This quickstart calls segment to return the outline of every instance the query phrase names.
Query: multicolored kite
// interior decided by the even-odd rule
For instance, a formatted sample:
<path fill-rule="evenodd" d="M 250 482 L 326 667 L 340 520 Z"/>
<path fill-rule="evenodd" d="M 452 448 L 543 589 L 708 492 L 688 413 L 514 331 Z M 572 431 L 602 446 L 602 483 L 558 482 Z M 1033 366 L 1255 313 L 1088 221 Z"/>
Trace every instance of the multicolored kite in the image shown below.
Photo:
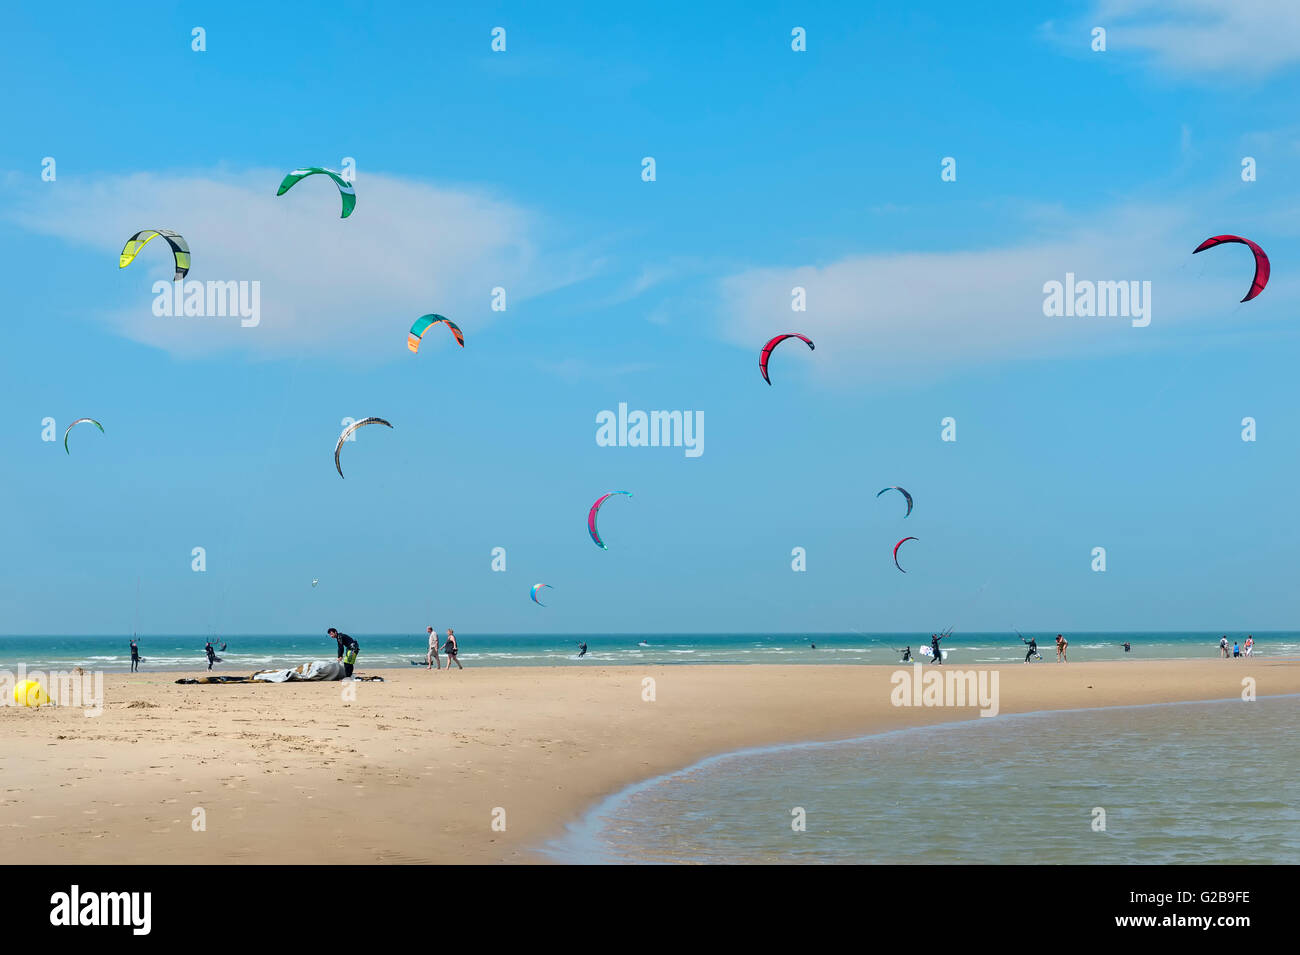
<path fill-rule="evenodd" d="M 1269 260 L 1263 249 L 1257 244 L 1251 240 L 1240 236 L 1226 234 L 1211 237 L 1205 240 L 1194 250 L 1193 254 L 1227 243 L 1237 243 L 1246 245 L 1252 251 L 1255 261 L 1255 271 L 1251 286 L 1241 302 L 1245 302 L 1251 300 L 1263 291 L 1269 280 L 1271 268 Z"/>
<path fill-rule="evenodd" d="M 460 328 L 450 320 L 443 316 L 436 314 L 428 314 L 421 317 L 414 322 L 408 334 L 408 349 L 413 353 L 417 353 L 423 336 L 428 328 L 437 323 L 445 323 L 451 331 L 459 345 L 464 349 L 464 337 Z"/>
<path fill-rule="evenodd" d="M 66 453 L 70 454 L 68 443 L 68 436 L 73 427 L 81 423 L 89 423 L 93 424 L 104 434 L 104 428 L 99 422 L 91 418 L 84 417 L 74 420 L 65 431 L 64 441 Z"/>
<path fill-rule="evenodd" d="M 768 362 L 773 349 L 784 340 L 790 338 L 797 338 L 806 343 L 811 350 L 815 349 L 814 343 L 804 335 L 797 333 L 780 334 L 769 340 L 763 348 L 760 357 L 760 370 L 764 379 L 771 386 L 771 382 L 768 373 Z"/>
<path fill-rule="evenodd" d="M 895 490 L 901 493 L 906 500 L 907 506 L 907 511 L 904 518 L 909 517 L 913 507 L 913 499 L 909 492 L 898 486 L 892 486 L 881 490 L 877 493 L 877 498 L 890 490 Z"/>
<path fill-rule="evenodd" d="M 918 540 L 918 538 L 912 537 L 905 537 L 896 544 L 893 551 L 893 555 L 894 561 L 899 570 L 905 573 L 907 572 L 899 565 L 897 557 L 898 551 L 903 543 L 909 540 Z"/>
<path fill-rule="evenodd" d="M 599 534 L 596 521 L 598 512 L 606 500 L 615 495 L 620 494 L 632 497 L 631 492 L 621 491 L 607 493 L 598 498 L 589 511 L 588 521 L 589 533 L 594 542 L 602 549 L 608 549 Z"/>
<path fill-rule="evenodd" d="M 530 589 L 530 596 L 532 600 L 540 606 L 546 606 L 537 598 L 538 591 L 542 588 L 553 589 L 549 584 L 541 583 L 533 585 Z"/>
<path fill-rule="evenodd" d="M 347 218 L 352 212 L 355 207 L 356 201 L 354 186 L 337 172 L 323 167 L 307 167 L 293 170 L 286 175 L 279 186 L 277 196 L 283 195 L 300 180 L 309 176 L 320 174 L 325 175 L 334 181 L 341 195 L 342 205 L 341 218 Z"/>
<path fill-rule="evenodd" d="M 162 236 L 170 246 L 175 260 L 175 273 L 173 281 L 180 281 L 186 276 L 191 264 L 190 251 L 186 240 L 178 233 L 168 230 L 142 230 L 131 237 L 127 242 L 119 258 L 119 268 L 126 268 L 141 250 L 153 239 Z"/>
<path fill-rule="evenodd" d="M 341 470 L 340 455 L 343 444 L 351 434 L 359 428 L 368 425 L 381 424 L 390 428 L 394 427 L 386 420 L 376 417 L 368 417 L 348 425 L 342 432 L 338 440 L 334 454 L 336 468 L 342 479 L 344 476 Z"/>

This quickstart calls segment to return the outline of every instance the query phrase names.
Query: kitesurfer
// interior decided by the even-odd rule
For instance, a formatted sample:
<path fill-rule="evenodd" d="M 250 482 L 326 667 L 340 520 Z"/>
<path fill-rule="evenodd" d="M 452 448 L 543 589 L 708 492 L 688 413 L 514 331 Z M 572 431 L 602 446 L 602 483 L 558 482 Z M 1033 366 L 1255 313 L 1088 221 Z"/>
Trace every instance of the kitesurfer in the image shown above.
<path fill-rule="evenodd" d="M 940 635 L 932 634 L 931 639 L 931 646 L 933 658 L 933 662 L 942 666 L 942 653 L 940 649 L 940 641 L 948 634 Z"/>
<path fill-rule="evenodd" d="M 909 662 L 911 658 L 911 654 L 910 645 L 897 652 L 899 652 L 902 654 L 902 658 L 901 662 Z"/>
<path fill-rule="evenodd" d="M 139 651 L 137 639 L 133 637 L 130 642 L 131 662 L 131 672 L 138 672 L 139 660 Z"/>
<path fill-rule="evenodd" d="M 216 657 L 214 648 L 211 641 L 207 641 L 204 648 L 208 661 L 208 671 L 212 670 L 214 664 L 218 658 Z"/>
<path fill-rule="evenodd" d="M 1029 663 L 1033 656 L 1039 655 L 1036 638 L 1032 636 L 1027 641 L 1021 634 L 1022 643 L 1026 644 L 1027 648 L 1026 656 L 1024 662 Z"/>
<path fill-rule="evenodd" d="M 344 663 L 345 677 L 352 677 L 355 661 L 359 651 L 359 644 L 354 638 L 332 627 L 327 630 L 328 635 L 336 640 L 338 647 L 337 661 Z"/>
<path fill-rule="evenodd" d="M 584 642 L 580 642 L 578 646 L 579 646 L 579 652 L 578 657 L 581 658 L 585 656 L 588 651 L 588 645 Z"/>
<path fill-rule="evenodd" d="M 1131 646 L 1130 642 L 1126 641 L 1122 644 L 1125 653 L 1131 652 Z"/>

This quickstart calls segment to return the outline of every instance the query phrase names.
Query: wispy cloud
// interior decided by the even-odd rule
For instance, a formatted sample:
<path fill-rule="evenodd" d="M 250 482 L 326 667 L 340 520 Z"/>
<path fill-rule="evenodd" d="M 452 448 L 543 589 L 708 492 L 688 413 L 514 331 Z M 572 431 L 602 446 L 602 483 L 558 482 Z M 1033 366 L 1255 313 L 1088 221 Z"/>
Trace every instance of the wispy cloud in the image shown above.
<path fill-rule="evenodd" d="M 1030 359 L 1082 356 L 1149 347 L 1176 324 L 1217 316 L 1240 324 L 1238 301 L 1248 286 L 1253 267 L 1249 254 L 1214 264 L 1189 254 L 1202 237 L 1203 223 L 1181 207 L 1129 206 L 1092 218 L 1087 226 L 1062 216 L 1051 234 L 1040 220 L 1036 238 L 992 250 L 858 255 L 820 266 L 750 268 L 727 277 L 719 285 L 723 337 L 754 350 L 769 336 L 791 330 L 808 334 L 818 346 L 814 360 L 818 376 L 851 383 L 865 375 L 890 378 L 948 373 L 957 367 Z M 1051 318 L 1043 315 L 1044 282 L 1064 281 L 1067 271 L 1089 281 L 1151 281 L 1154 314 L 1150 327 L 1136 328 L 1125 318 Z M 1276 315 L 1285 290 L 1269 286 L 1271 301 L 1250 313 L 1254 316 Z M 792 311 L 792 288 L 806 288 L 807 312 Z"/>
<path fill-rule="evenodd" d="M 358 176 L 356 212 L 346 220 L 339 219 L 339 196 L 326 177 L 306 179 L 281 198 L 274 195 L 283 171 L 263 170 L 193 176 L 144 173 L 83 183 L 64 180 L 19 194 L 7 217 L 23 228 L 100 250 L 111 263 L 129 236 L 141 228 L 168 228 L 185 234 L 194 256 L 190 280 L 260 281 L 262 321 L 256 328 L 241 328 L 237 321 L 157 318 L 151 312 L 151 282 L 172 272 L 165 248 L 150 247 L 119 279 L 139 289 L 139 305 L 101 315 L 127 337 L 183 355 L 230 348 L 267 356 L 302 351 L 343 353 L 364 357 L 398 352 L 410 320 L 429 310 L 453 316 L 470 336 L 499 316 L 489 308 L 493 287 L 505 287 L 509 306 L 585 277 L 591 266 L 578 252 L 554 254 L 543 249 L 547 225 L 525 207 L 481 191 L 440 187 L 425 182 L 373 173 Z"/>
<path fill-rule="evenodd" d="M 1261 76 L 1300 62 L 1300 5 L 1292 0 L 1099 0 L 1086 19 L 1086 25 L 1106 27 L 1110 52 L 1134 49 L 1149 52 L 1158 68 L 1180 73 L 1207 71 L 1217 74 L 1238 73 Z"/>

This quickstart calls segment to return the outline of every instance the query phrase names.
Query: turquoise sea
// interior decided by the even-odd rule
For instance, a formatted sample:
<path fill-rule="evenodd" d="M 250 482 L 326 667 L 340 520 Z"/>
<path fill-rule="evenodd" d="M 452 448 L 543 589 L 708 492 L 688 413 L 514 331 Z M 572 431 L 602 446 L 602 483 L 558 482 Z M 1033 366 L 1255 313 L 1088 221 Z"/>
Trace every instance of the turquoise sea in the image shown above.
<path fill-rule="evenodd" d="M 897 650 L 910 645 L 914 654 L 929 643 L 929 633 L 518 635 L 493 635 L 457 632 L 464 665 L 515 666 L 661 664 L 889 664 L 899 662 Z M 228 643 L 217 670 L 233 674 L 336 656 L 336 644 L 323 632 L 311 635 L 186 636 L 144 635 L 138 638 L 146 670 L 207 668 L 202 646 L 210 637 L 216 645 Z M 54 669 L 74 666 L 121 671 L 129 668 L 129 636 L 0 636 L 0 667 L 12 668 L 21 662 L 32 668 Z M 1070 660 L 1216 658 L 1220 631 L 1187 633 L 1068 633 Z M 942 642 L 953 664 L 1010 663 L 1024 660 L 1024 649 L 1015 633 L 957 633 Z M 426 633 L 376 635 L 349 631 L 361 644 L 360 666 L 393 667 L 424 660 L 427 644 Z M 1258 656 L 1300 658 L 1300 632 L 1254 632 Z M 1054 662 L 1053 634 L 1037 633 L 1044 661 Z M 590 651 L 583 660 L 577 657 L 579 642 L 587 642 Z M 1229 640 L 1244 640 L 1246 632 L 1227 633 Z M 1129 640 L 1133 651 L 1126 655 L 1120 644 Z"/>
<path fill-rule="evenodd" d="M 759 863 L 1216 864 L 1300 864 L 1300 761 L 1293 728 L 1300 717 L 1300 696 L 1258 700 L 1171 704 L 1013 715 L 890 732 L 845 742 L 799 744 L 716 756 L 678 772 L 639 784 L 605 800 L 544 851 L 559 862 Z M 800 810 L 806 822 L 803 832 L 792 826 Z"/>

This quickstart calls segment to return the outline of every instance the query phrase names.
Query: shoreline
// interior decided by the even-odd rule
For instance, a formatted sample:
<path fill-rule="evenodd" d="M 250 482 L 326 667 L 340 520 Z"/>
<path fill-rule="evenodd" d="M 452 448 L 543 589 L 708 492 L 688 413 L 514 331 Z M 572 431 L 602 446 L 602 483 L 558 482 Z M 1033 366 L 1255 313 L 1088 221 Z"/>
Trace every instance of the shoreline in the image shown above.
<path fill-rule="evenodd" d="M 898 729 L 979 718 L 973 708 L 892 706 L 890 677 L 901 665 L 692 665 L 687 666 L 491 667 L 437 674 L 418 669 L 382 671 L 387 683 L 176 686 L 178 672 L 108 675 L 105 713 L 92 719 L 73 709 L 0 708 L 7 745 L 0 755 L 0 845 L 11 859 L 35 852 L 42 863 L 184 863 L 551 862 L 543 850 L 603 802 L 630 787 L 734 751 L 790 744 L 845 741 Z M 1222 660 L 1111 661 L 1047 667 L 1018 664 L 961 668 L 998 674 L 1002 714 L 1240 698 L 1243 678 L 1254 678 L 1259 697 L 1300 692 L 1300 663 L 1255 658 L 1227 668 Z M 654 681 L 654 701 L 643 700 L 646 678 Z M 206 829 L 194 830 L 195 810 L 202 810 Z"/>

